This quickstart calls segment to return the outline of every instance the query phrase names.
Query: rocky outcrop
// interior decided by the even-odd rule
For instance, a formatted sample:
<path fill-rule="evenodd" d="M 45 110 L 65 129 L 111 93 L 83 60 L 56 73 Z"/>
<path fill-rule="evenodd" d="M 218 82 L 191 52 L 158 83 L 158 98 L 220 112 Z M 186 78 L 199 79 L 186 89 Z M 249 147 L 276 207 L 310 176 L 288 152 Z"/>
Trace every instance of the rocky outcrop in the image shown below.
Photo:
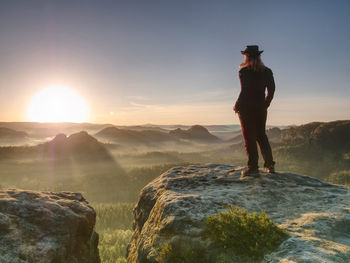
<path fill-rule="evenodd" d="M 114 160 L 104 145 L 95 138 L 84 131 L 80 131 L 82 132 L 74 133 L 67 137 L 65 134 L 60 134 L 56 135 L 54 139 L 36 147 L 42 150 L 42 154 L 44 158 L 52 159 L 56 160 L 65 159 L 70 159 L 72 158 L 78 161 L 92 162 L 110 162 Z"/>
<path fill-rule="evenodd" d="M 0 262 L 9 263 L 85 263 L 100 263 L 97 245 L 98 245 L 98 236 L 94 229 L 96 215 L 94 210 L 79 193 L 63 192 L 56 193 L 50 192 L 42 192 L 11 189 L 0 191 Z"/>
<path fill-rule="evenodd" d="M 287 173 L 278 173 L 270 175 L 263 173 L 257 178 L 240 179 L 240 173 L 243 168 L 235 166 L 211 164 L 200 166 L 176 167 L 166 172 L 144 187 L 139 196 L 138 202 L 134 210 L 135 221 L 133 238 L 128 248 L 128 262 L 156 262 L 159 249 L 162 245 L 180 240 L 190 240 L 189 244 L 193 246 L 207 246 L 206 253 L 220 253 L 216 251 L 211 251 L 210 244 L 202 238 L 202 230 L 206 216 L 214 214 L 226 204 L 231 204 L 247 209 L 251 212 L 264 210 L 275 223 L 286 229 L 288 236 L 275 251 L 265 256 L 262 262 L 350 262 L 350 189 L 345 187 L 332 185 L 310 177 Z M 238 262 L 232 258 L 232 262 Z"/>

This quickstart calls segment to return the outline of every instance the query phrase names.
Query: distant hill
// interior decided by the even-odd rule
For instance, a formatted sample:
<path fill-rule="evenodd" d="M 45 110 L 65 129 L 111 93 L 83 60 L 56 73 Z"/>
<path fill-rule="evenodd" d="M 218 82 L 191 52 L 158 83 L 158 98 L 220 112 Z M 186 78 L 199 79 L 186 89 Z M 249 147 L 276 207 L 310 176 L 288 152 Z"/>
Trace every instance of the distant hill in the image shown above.
<path fill-rule="evenodd" d="M 94 133 L 106 127 L 113 126 L 110 124 L 104 124 L 82 123 L 48 123 L 26 122 L 0 122 L 0 127 L 8 128 L 15 130 L 20 130 L 26 132 L 30 137 L 35 138 L 43 138 L 52 137 L 60 133 L 69 134 L 75 133 L 84 130 L 90 133 Z"/>
<path fill-rule="evenodd" d="M 234 144 L 238 143 L 242 143 L 243 141 L 243 135 L 241 134 L 239 134 L 234 137 L 225 141 L 228 143 L 232 143 Z"/>
<path fill-rule="evenodd" d="M 204 127 L 199 125 L 195 125 L 186 130 L 179 128 L 167 132 L 156 130 L 136 130 L 122 129 L 115 127 L 108 127 L 95 134 L 96 138 L 107 140 L 114 143 L 124 145 L 135 145 L 158 146 L 164 143 L 172 143 L 185 144 L 184 140 L 192 142 L 200 142 L 207 143 L 222 142 L 219 138 L 213 135 Z"/>
<path fill-rule="evenodd" d="M 199 142 L 205 142 L 209 143 L 220 142 L 222 141 L 217 137 L 211 134 L 205 127 L 199 125 L 195 125 L 186 130 L 184 130 L 180 128 L 178 128 L 169 132 L 169 136 L 170 135 L 174 137 L 192 141 Z"/>
<path fill-rule="evenodd" d="M 201 125 L 204 127 L 210 132 L 234 132 L 239 131 L 241 130 L 241 126 L 238 124 L 233 124 L 231 125 Z"/>
<path fill-rule="evenodd" d="M 224 132 L 227 131 L 235 131 L 240 130 L 240 125 L 238 124 L 227 124 L 225 125 L 200 125 L 207 129 L 211 132 L 218 131 Z M 160 128 L 166 130 L 173 130 L 178 128 L 183 129 L 188 129 L 192 127 L 192 125 L 183 125 L 179 124 L 167 125 L 145 124 L 146 125 L 141 125 L 138 127 L 156 128 Z M 127 128 L 132 127 L 130 126 L 124 126 Z"/>
<path fill-rule="evenodd" d="M 153 131 L 157 131 L 167 133 L 168 131 L 169 130 L 156 126 L 148 126 L 140 125 L 128 126 L 124 126 L 114 125 L 114 127 L 121 129 L 127 130 L 142 131 L 149 130 Z"/>
<path fill-rule="evenodd" d="M 112 161 L 113 159 L 108 152 L 104 145 L 95 138 L 90 135 L 85 131 L 81 131 L 81 132 L 73 134 L 68 137 L 64 134 L 59 134 L 52 140 L 48 142 L 38 146 L 38 147 L 42 148 L 43 156 L 45 158 L 51 158 L 55 159 L 66 158 L 77 158 L 81 160 L 93 160 L 94 162 L 99 161 Z"/>
<path fill-rule="evenodd" d="M 241 129 L 239 124 L 229 124 L 231 125 L 225 124 L 227 125 L 200 125 L 205 128 L 212 134 L 223 140 L 226 140 L 233 137 Z M 141 129 L 149 128 L 162 130 L 163 131 L 169 131 L 174 130 L 179 128 L 183 130 L 186 130 L 191 128 L 193 126 L 189 125 L 179 125 L 181 124 L 173 125 L 160 125 L 150 124 L 147 124 L 138 126 Z M 130 129 L 131 126 L 126 126 L 123 128 Z"/>
<path fill-rule="evenodd" d="M 336 121 L 334 122 L 322 123 L 315 128 L 312 133 L 310 137 L 312 143 L 316 143 L 328 148 L 340 148 L 346 151 L 350 151 L 350 121 Z"/>
<path fill-rule="evenodd" d="M 91 161 L 95 162 L 104 161 L 113 162 L 113 159 L 104 145 L 95 138 L 84 131 L 67 136 L 64 134 L 59 134 L 55 136 L 55 138 L 50 141 L 34 146 L 10 146 L 0 147 L 0 159 L 18 159 L 41 160 L 49 159 L 54 160 L 60 160 L 69 159 L 77 161 Z"/>
<path fill-rule="evenodd" d="M 24 145 L 28 143 L 30 140 L 27 133 L 23 131 L 19 131 L 12 129 L 4 127 L 0 127 L 0 146 L 20 145 Z"/>
<path fill-rule="evenodd" d="M 282 131 L 281 129 L 277 127 L 273 127 L 266 130 L 266 133 L 269 139 L 270 143 L 272 142 L 275 143 L 281 143 L 282 137 Z M 243 136 L 241 132 L 241 130 L 236 136 L 230 139 L 226 140 L 225 141 L 225 142 L 235 144 L 244 142 L 243 141 Z"/>
<path fill-rule="evenodd" d="M 350 120 L 338 120 L 340 121 L 324 122 L 313 122 L 297 126 L 288 127 L 283 129 L 276 127 L 271 128 L 266 131 L 267 135 L 269 138 L 270 142 L 272 142 L 276 145 L 290 145 L 311 144 L 323 147 L 331 148 L 338 151 L 342 149 L 342 150 L 346 151 L 350 151 Z M 241 134 L 236 136 L 226 141 L 226 142 L 235 144 L 241 142 L 242 142 L 243 138 Z"/>
<path fill-rule="evenodd" d="M 314 122 L 281 130 L 281 137 L 285 144 L 289 144 L 294 145 L 296 144 L 307 143 L 325 147 L 332 148 L 340 150 L 350 151 L 350 120 L 337 120 L 339 121 L 325 122 Z"/>
<path fill-rule="evenodd" d="M 29 135 L 25 132 L 21 131 L 16 131 L 16 130 L 4 127 L 0 127 L 0 139 L 22 139 L 28 136 Z"/>
<path fill-rule="evenodd" d="M 116 127 L 108 127 L 95 134 L 96 137 L 110 141 L 114 143 L 125 145 L 127 144 L 134 145 L 150 145 L 159 143 L 170 142 L 174 142 L 179 141 L 165 132 L 154 130 L 138 130 L 120 129 Z"/>
<path fill-rule="evenodd" d="M 125 130 L 129 130 L 140 131 L 149 130 L 162 132 L 167 133 L 172 130 L 179 128 L 185 130 L 192 128 L 190 125 L 183 125 L 179 124 L 171 125 L 157 125 L 153 124 L 135 125 L 119 125 L 105 124 L 83 123 L 72 123 L 68 122 L 62 123 L 48 123 L 26 122 L 0 122 L 0 127 L 8 128 L 15 130 L 20 130 L 26 132 L 30 138 L 35 139 L 35 141 L 42 141 L 61 133 L 70 134 L 78 132 L 82 130 L 86 131 L 91 134 L 95 134 L 105 128 L 110 127 L 114 127 Z M 236 132 L 240 130 L 240 125 L 201 125 L 206 128 L 207 128 L 210 133 L 220 138 L 225 140 L 234 136 Z"/>
<path fill-rule="evenodd" d="M 282 165 L 285 169 L 296 171 L 298 169 L 306 174 L 320 178 L 325 178 L 335 176 L 344 174 L 344 176 L 350 175 L 350 120 L 340 120 L 329 122 L 314 122 L 281 130 L 281 144 L 274 149 L 274 155 L 278 163 Z"/>

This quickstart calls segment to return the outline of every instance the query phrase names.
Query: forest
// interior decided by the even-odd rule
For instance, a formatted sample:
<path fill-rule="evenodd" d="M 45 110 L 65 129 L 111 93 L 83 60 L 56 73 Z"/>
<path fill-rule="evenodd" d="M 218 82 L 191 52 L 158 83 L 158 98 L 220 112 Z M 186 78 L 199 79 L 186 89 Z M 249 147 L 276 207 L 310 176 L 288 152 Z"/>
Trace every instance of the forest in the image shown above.
<path fill-rule="evenodd" d="M 173 166 L 185 166 L 190 164 L 221 163 L 245 167 L 246 159 L 240 128 L 227 126 L 207 127 L 197 125 L 190 127 L 155 127 L 151 126 L 119 127 L 105 125 L 101 127 L 94 125 L 84 127 L 71 125 L 39 127 L 34 124 L 3 124 L 0 130 L 0 154 L 1 188 L 15 188 L 52 191 L 68 191 L 81 192 L 97 212 L 96 229 L 100 236 L 100 254 L 102 262 L 107 263 L 125 262 L 125 251 L 132 234 L 133 207 L 137 200 L 139 191 L 148 183 Z M 327 122 L 316 122 L 298 126 L 284 127 L 270 127 L 267 131 L 273 150 L 277 171 L 287 171 L 315 177 L 336 184 L 350 185 L 350 120 Z M 263 162 L 260 157 L 260 168 Z"/>

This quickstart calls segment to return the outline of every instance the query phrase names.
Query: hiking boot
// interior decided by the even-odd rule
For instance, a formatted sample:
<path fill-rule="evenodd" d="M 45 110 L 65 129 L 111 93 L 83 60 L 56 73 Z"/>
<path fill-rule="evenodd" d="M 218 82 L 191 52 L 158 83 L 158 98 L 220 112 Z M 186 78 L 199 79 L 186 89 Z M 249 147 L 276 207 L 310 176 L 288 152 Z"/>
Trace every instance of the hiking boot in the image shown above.
<path fill-rule="evenodd" d="M 252 176 L 252 177 L 260 175 L 259 174 L 259 170 L 260 169 L 256 168 L 247 167 L 246 169 L 241 172 L 241 177 L 247 177 Z"/>
<path fill-rule="evenodd" d="M 265 167 L 265 170 L 266 172 L 272 174 L 270 173 L 275 173 L 275 170 L 274 165 L 270 165 L 272 166 Z"/>

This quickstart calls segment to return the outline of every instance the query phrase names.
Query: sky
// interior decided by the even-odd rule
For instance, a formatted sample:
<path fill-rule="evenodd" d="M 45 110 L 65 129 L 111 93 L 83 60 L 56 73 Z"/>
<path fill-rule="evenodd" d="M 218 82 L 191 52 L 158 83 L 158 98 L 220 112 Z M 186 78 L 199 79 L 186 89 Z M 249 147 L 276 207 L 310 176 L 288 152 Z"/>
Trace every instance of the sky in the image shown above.
<path fill-rule="evenodd" d="M 243 58 L 240 52 L 247 45 L 256 44 L 264 51 L 262 58 L 266 66 L 270 67 L 274 74 L 276 85 L 275 97 L 269 109 L 268 124 L 273 125 L 301 124 L 313 121 L 329 121 L 350 118 L 350 89 L 349 85 L 350 65 L 350 1 L 335 0 L 331 1 L 314 0 L 290 1 L 180 0 L 175 1 L 161 0 L 116 0 L 112 1 L 66 0 L 0 0 L 0 121 L 28 121 L 28 108 L 34 96 L 47 87 L 54 85 L 60 85 L 71 88 L 87 103 L 89 111 L 86 121 L 90 122 L 129 125 L 152 123 L 157 124 L 238 124 L 239 120 L 231 109 L 240 91 L 238 71 Z"/>

